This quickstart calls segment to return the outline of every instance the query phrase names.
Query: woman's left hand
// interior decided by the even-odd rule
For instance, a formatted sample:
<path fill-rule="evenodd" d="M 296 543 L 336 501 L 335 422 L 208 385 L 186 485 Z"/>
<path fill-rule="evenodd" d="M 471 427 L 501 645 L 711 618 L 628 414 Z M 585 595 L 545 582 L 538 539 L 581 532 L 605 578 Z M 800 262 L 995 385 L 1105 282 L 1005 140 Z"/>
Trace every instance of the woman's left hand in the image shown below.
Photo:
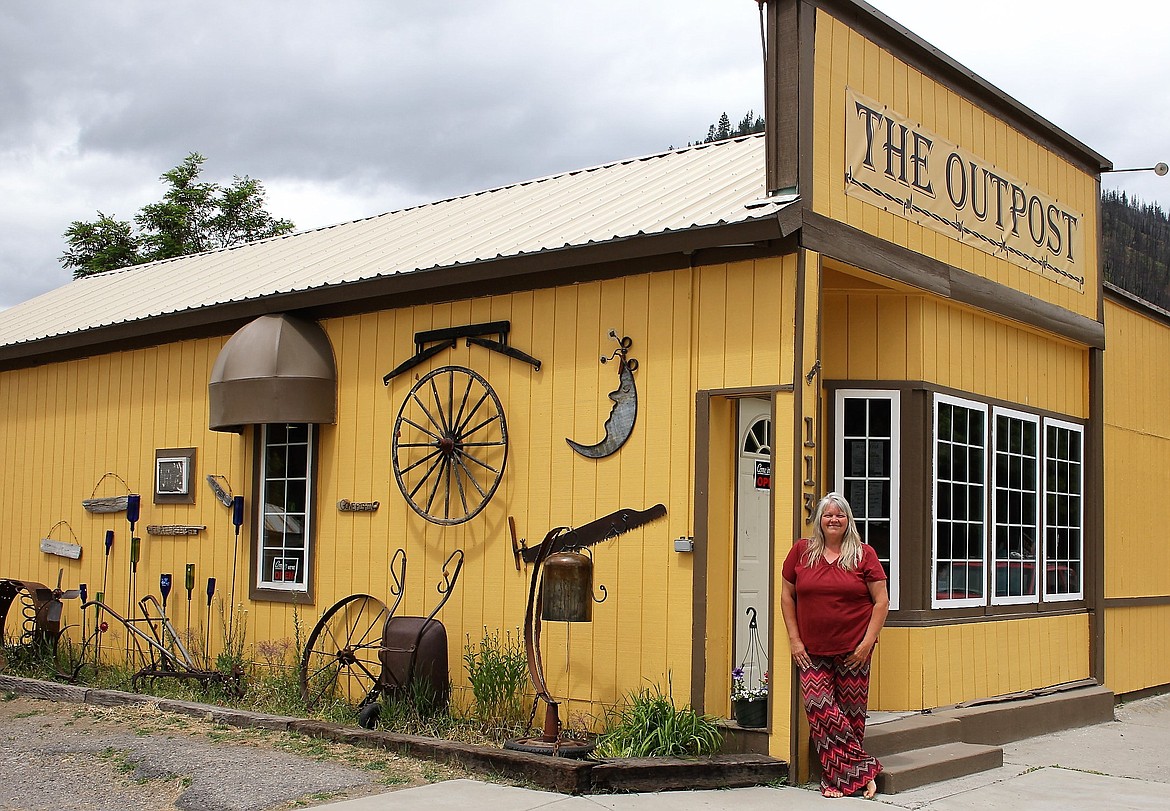
<path fill-rule="evenodd" d="M 869 661 L 873 651 L 874 643 L 863 640 L 854 651 L 845 658 L 844 662 L 848 667 L 853 668 L 860 666 Z"/>

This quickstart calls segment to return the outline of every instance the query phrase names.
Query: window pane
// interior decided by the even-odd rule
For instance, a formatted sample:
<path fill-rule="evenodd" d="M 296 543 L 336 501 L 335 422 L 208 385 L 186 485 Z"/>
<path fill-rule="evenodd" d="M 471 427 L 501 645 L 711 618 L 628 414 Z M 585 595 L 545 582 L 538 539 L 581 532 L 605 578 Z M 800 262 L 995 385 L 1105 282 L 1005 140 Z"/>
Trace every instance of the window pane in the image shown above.
<path fill-rule="evenodd" d="M 285 508 L 285 483 L 282 479 L 274 481 L 270 480 L 265 485 L 265 511 L 283 511 Z"/>
<path fill-rule="evenodd" d="M 867 400 L 851 398 L 844 401 L 844 432 L 846 436 L 866 436 L 866 414 Z"/>
<path fill-rule="evenodd" d="M 845 476 L 860 476 L 864 475 L 866 467 L 865 455 L 866 451 L 866 443 L 864 439 L 845 439 Z"/>

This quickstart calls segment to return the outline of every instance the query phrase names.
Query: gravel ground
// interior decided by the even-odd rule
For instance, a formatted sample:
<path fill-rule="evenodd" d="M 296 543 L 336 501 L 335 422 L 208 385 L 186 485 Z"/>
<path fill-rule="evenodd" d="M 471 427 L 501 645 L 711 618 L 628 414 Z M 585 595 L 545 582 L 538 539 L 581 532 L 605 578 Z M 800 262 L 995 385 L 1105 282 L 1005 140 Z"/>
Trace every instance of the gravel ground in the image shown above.
<path fill-rule="evenodd" d="M 153 707 L 106 708 L 15 697 L 10 693 L 0 696 L 0 810 L 13 811 L 261 811 L 312 806 L 326 802 L 468 776 L 457 769 L 381 751 L 329 743 L 290 733 L 228 727 L 161 712 Z"/>

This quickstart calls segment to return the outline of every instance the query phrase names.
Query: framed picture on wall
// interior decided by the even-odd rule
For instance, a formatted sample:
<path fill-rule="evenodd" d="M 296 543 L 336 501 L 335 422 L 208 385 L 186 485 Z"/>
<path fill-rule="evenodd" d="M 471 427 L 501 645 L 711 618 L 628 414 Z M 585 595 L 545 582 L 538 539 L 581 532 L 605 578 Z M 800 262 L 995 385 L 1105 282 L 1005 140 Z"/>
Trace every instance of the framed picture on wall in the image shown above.
<path fill-rule="evenodd" d="M 193 486 L 196 449 L 191 448 L 156 449 L 155 470 L 154 503 L 193 504 L 195 500 Z"/>

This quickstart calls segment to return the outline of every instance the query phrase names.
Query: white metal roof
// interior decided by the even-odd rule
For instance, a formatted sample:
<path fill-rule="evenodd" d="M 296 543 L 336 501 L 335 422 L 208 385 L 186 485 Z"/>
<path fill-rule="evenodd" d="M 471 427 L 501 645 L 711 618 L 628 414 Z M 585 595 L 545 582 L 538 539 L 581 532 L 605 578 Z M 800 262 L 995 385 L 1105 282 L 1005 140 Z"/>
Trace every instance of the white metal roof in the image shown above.
<path fill-rule="evenodd" d="M 0 312 L 0 346 L 19 344 L 94 328 L 324 286 L 599 243 L 645 234 L 656 234 L 776 216 L 774 205 L 745 207 L 764 195 L 764 137 L 750 136 L 565 173 L 388 213 L 362 220 L 210 252 L 112 271 L 78 280 Z"/>

